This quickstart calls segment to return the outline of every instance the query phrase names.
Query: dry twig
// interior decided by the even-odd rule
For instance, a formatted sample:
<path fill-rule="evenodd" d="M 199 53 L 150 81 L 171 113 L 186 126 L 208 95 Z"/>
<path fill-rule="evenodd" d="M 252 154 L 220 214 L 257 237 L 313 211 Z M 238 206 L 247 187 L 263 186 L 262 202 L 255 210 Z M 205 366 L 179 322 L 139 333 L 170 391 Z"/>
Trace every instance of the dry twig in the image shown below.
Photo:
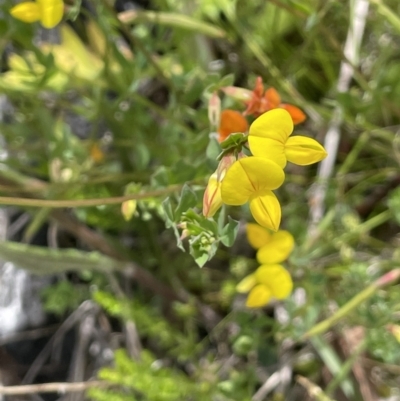
<path fill-rule="evenodd" d="M 312 192 L 310 204 L 311 204 L 309 228 L 308 233 L 311 238 L 317 236 L 317 225 L 323 217 L 324 211 L 324 204 L 328 181 L 332 174 L 337 154 L 341 133 L 340 129 L 343 121 L 343 112 L 342 107 L 338 104 L 335 109 L 325 138 L 324 145 L 328 155 L 319 165 L 318 178 Z M 353 18 L 349 27 L 344 50 L 346 60 L 341 63 L 340 71 L 336 89 L 338 93 L 343 93 L 348 91 L 354 72 L 354 66 L 358 65 L 359 50 L 364 31 L 365 23 L 369 7 L 369 0 L 353 0 Z"/>
<path fill-rule="evenodd" d="M 60 382 L 37 384 L 28 385 L 8 386 L 0 386 L 0 395 L 24 395 L 38 393 L 60 393 L 81 392 L 93 387 L 105 387 L 109 385 L 108 383 L 99 381 L 88 381 L 86 382 L 78 382 L 72 383 Z"/>

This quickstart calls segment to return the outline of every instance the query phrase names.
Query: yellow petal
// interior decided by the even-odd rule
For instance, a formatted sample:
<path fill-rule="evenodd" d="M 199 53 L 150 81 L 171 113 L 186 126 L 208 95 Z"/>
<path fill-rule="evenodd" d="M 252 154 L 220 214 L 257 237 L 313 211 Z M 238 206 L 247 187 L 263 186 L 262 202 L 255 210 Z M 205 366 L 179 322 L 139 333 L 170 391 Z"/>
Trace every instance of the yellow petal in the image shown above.
<path fill-rule="evenodd" d="M 271 295 L 277 299 L 284 299 L 288 297 L 292 291 L 293 287 L 293 283 L 290 275 L 288 271 L 282 266 L 278 264 L 272 265 L 263 265 L 258 268 L 254 274 L 255 274 L 257 282 L 261 284 L 267 286 L 270 291 Z"/>
<path fill-rule="evenodd" d="M 242 293 L 246 293 L 248 292 L 257 284 L 255 274 L 250 274 L 240 281 L 238 285 L 236 287 L 237 292 Z"/>
<path fill-rule="evenodd" d="M 248 141 L 250 149 L 254 157 L 255 156 L 262 157 L 273 161 L 278 164 L 282 168 L 286 167 L 287 162 L 285 151 L 285 147 L 283 143 L 279 142 L 274 139 L 269 138 L 255 137 L 248 136 Z"/>
<path fill-rule="evenodd" d="M 246 306 L 250 308 L 256 308 L 265 306 L 270 300 L 271 298 L 271 293 L 268 287 L 264 285 L 260 284 L 254 287 L 250 292 L 246 301 Z"/>
<path fill-rule="evenodd" d="M 132 218 L 137 208 L 137 200 L 130 200 L 123 202 L 121 205 L 121 212 L 125 220 L 126 221 L 130 221 Z"/>
<path fill-rule="evenodd" d="M 46 52 L 51 51 L 55 61 L 57 68 L 65 73 L 85 80 L 92 81 L 96 80 L 96 84 L 101 84 L 98 78 L 103 68 L 103 61 L 89 52 L 77 34 L 73 30 L 72 28 L 65 24 L 63 24 L 60 29 L 61 35 L 61 45 L 46 46 L 42 46 L 42 50 Z"/>
<path fill-rule="evenodd" d="M 315 140 L 311 138 L 302 136 L 294 136 L 287 140 L 285 148 L 285 152 L 287 160 L 295 164 L 302 165 L 307 165 L 315 163 L 320 161 L 326 157 L 327 153 L 322 145 Z"/>
<path fill-rule="evenodd" d="M 241 205 L 247 202 L 253 196 L 262 196 L 270 193 L 270 190 L 275 189 L 282 185 L 284 178 L 284 172 L 277 164 L 269 160 L 257 157 L 247 157 L 236 161 L 228 170 L 222 182 L 221 193 L 223 202 L 230 205 Z"/>
<path fill-rule="evenodd" d="M 254 156 L 264 157 L 275 162 L 282 168 L 286 165 L 286 157 L 284 151 L 284 146 L 293 129 L 293 122 L 289 113 L 283 109 L 274 109 L 263 114 L 252 123 L 249 129 L 249 135 L 248 139 L 250 150 Z"/>
<path fill-rule="evenodd" d="M 50 29 L 54 27 L 59 24 L 62 19 L 64 10 L 64 4 L 62 0 L 36 0 L 40 8 L 40 20 L 42 25 L 46 28 Z"/>
<path fill-rule="evenodd" d="M 24 53 L 24 58 L 14 53 L 11 54 L 8 60 L 8 64 L 10 69 L 28 75 L 38 76 L 41 74 L 45 73 L 45 68 L 40 64 L 37 61 L 33 54 L 34 53 Z"/>
<path fill-rule="evenodd" d="M 281 217 L 281 208 L 278 200 L 273 192 L 269 191 L 265 195 L 253 198 L 250 202 L 250 210 L 254 218 L 258 224 L 273 231 L 278 231 L 280 223 Z"/>
<path fill-rule="evenodd" d="M 260 226 L 260 225 L 252 223 L 250 223 L 246 225 L 246 229 L 247 239 L 249 243 L 254 249 L 258 249 L 262 247 L 267 244 L 271 240 L 272 236 L 265 228 Z"/>
<path fill-rule="evenodd" d="M 399 325 L 389 324 L 387 327 L 388 329 L 393 335 L 400 344 L 400 327 Z"/>
<path fill-rule="evenodd" d="M 275 139 L 277 142 L 285 143 L 287 139 L 293 131 L 293 124 L 292 119 L 290 115 L 286 110 L 282 109 L 273 109 L 263 114 L 256 119 L 251 125 L 249 131 L 249 135 L 258 137 Z"/>
<path fill-rule="evenodd" d="M 208 218 L 213 216 L 219 209 L 222 205 L 221 192 L 221 186 L 219 182 L 218 183 L 217 173 L 215 173 L 210 176 L 203 198 L 203 215 Z"/>
<path fill-rule="evenodd" d="M 272 235 L 270 241 L 266 243 L 258 250 L 257 255 L 257 261 L 261 264 L 272 264 L 279 263 L 287 259 L 289 255 L 292 251 L 294 246 L 294 238 L 288 231 L 280 230 Z"/>
<path fill-rule="evenodd" d="M 38 4 L 34 2 L 23 2 L 11 8 L 10 13 L 13 17 L 20 20 L 24 22 L 31 23 L 38 21 L 39 21 L 40 17 L 40 9 Z"/>

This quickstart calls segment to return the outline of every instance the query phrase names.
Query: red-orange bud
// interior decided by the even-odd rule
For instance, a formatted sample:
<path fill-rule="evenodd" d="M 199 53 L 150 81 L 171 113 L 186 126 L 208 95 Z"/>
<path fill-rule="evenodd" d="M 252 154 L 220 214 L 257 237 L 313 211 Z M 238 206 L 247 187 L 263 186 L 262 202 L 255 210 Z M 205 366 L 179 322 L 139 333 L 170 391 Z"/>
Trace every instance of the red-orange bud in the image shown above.
<path fill-rule="evenodd" d="M 226 95 L 231 97 L 235 99 L 236 100 L 245 102 L 250 100 L 252 97 L 252 91 L 249 90 L 244 88 L 232 86 L 229 86 L 222 88 L 222 90 Z"/>

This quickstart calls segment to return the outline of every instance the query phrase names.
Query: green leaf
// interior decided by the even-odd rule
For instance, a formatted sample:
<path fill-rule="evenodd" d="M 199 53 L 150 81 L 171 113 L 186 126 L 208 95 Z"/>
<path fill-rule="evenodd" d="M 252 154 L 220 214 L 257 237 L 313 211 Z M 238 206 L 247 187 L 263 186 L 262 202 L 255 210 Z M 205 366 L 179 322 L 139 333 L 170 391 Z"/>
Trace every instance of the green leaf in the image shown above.
<path fill-rule="evenodd" d="M 226 32 L 214 25 L 196 19 L 186 15 L 176 13 L 148 11 L 136 11 L 128 13 L 119 18 L 125 23 L 152 22 L 161 25 L 173 27 L 191 31 L 197 34 L 201 34 L 216 38 L 222 38 L 226 36 Z"/>
<path fill-rule="evenodd" d="M 220 88 L 228 86 L 232 86 L 234 84 L 234 80 L 235 80 L 234 74 L 229 74 L 221 78 L 221 79 L 218 84 Z"/>
<path fill-rule="evenodd" d="M 399 222 L 400 224 L 400 188 L 398 188 L 393 191 L 392 191 L 388 200 L 388 205 L 389 209 L 393 215 L 398 224 Z"/>
<path fill-rule="evenodd" d="M 322 337 L 316 336 L 309 340 L 312 344 L 334 378 L 341 370 L 342 363 L 336 352 L 331 345 L 326 342 Z M 340 386 L 346 396 L 351 399 L 354 395 L 354 388 L 353 384 L 349 378 L 344 378 L 340 385 Z"/>
<path fill-rule="evenodd" d="M 195 193 L 187 184 L 185 184 L 182 189 L 182 190 L 179 203 L 176 209 L 175 210 L 175 216 L 180 219 L 180 216 L 189 209 L 195 207 L 198 201 L 197 195 Z"/>
<path fill-rule="evenodd" d="M 66 12 L 65 15 L 66 19 L 73 21 L 75 21 L 77 18 L 81 10 L 81 4 L 82 0 L 74 0 L 73 5 L 66 8 Z"/>
<path fill-rule="evenodd" d="M 80 271 L 85 269 L 105 272 L 121 268 L 121 263 L 104 256 L 97 252 L 89 252 L 79 251 L 75 249 L 53 249 L 26 244 L 5 241 L 7 242 L 0 242 L 0 258 L 13 263 L 19 267 L 30 271 L 35 274 L 48 274 L 59 273 L 76 270 Z"/>
<path fill-rule="evenodd" d="M 151 177 L 151 185 L 155 187 L 165 187 L 169 185 L 170 181 L 169 173 L 166 167 L 165 166 L 161 166 L 161 167 L 157 169 Z"/>
<path fill-rule="evenodd" d="M 201 235 L 190 241 L 190 253 L 194 259 L 196 263 L 200 268 L 204 266 L 206 262 L 212 258 L 215 254 L 218 248 L 218 243 L 217 241 L 212 244 L 203 244 L 201 239 L 205 238 Z"/>
<path fill-rule="evenodd" d="M 221 150 L 220 146 L 218 142 L 215 138 L 211 138 L 208 144 L 206 151 L 206 156 L 209 161 L 214 164 L 215 168 L 217 168 L 217 158 Z"/>
<path fill-rule="evenodd" d="M 173 178 L 173 182 L 176 183 L 184 183 L 186 182 L 194 179 L 196 175 L 197 171 L 197 167 L 196 167 L 191 164 L 189 164 L 184 161 L 180 159 L 173 165 L 173 166 L 170 171 L 170 173 Z"/>
<path fill-rule="evenodd" d="M 203 91 L 203 96 L 207 98 L 208 98 L 215 92 L 219 89 L 219 86 L 215 83 L 213 83 L 205 87 L 205 89 Z"/>
<path fill-rule="evenodd" d="M 151 158 L 150 155 L 149 148 L 148 150 L 147 146 L 142 143 L 137 143 L 135 146 L 135 150 L 134 161 L 136 166 L 138 170 L 144 170 L 147 168 Z"/>
<path fill-rule="evenodd" d="M 162 202 L 162 206 L 165 213 L 166 220 L 166 224 L 167 228 L 170 228 L 172 226 L 175 221 L 175 213 L 173 210 L 170 197 L 168 197 Z"/>
<path fill-rule="evenodd" d="M 221 231 L 220 235 L 220 239 L 223 244 L 228 247 L 232 246 L 236 238 L 238 232 L 239 226 L 239 221 L 234 220 L 230 217 L 228 217 L 228 223 Z"/>

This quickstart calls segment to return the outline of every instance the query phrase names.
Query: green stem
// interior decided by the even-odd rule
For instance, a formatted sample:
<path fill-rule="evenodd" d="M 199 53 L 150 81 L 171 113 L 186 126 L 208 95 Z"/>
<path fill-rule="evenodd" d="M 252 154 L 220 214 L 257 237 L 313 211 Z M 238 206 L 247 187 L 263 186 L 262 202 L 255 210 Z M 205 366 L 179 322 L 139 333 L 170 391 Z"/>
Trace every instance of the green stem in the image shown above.
<path fill-rule="evenodd" d="M 314 383 L 307 378 L 303 376 L 298 375 L 295 380 L 304 387 L 311 398 L 320 401 L 334 401 L 334 400 L 324 393 L 322 389 Z"/>
<path fill-rule="evenodd" d="M 324 333 L 337 323 L 337 322 L 345 317 L 374 294 L 381 288 L 397 281 L 400 277 L 400 267 L 387 273 L 366 288 L 354 297 L 329 318 L 319 323 L 313 327 L 302 336 L 302 340 Z"/>
<path fill-rule="evenodd" d="M 359 156 L 359 154 L 364 147 L 370 140 L 370 134 L 368 131 L 364 131 L 358 138 L 355 144 L 352 149 L 347 156 L 344 162 L 337 172 L 337 176 L 338 178 L 346 174 L 349 170 L 352 165 L 358 160 Z"/>
<path fill-rule="evenodd" d="M 363 339 L 352 353 L 351 357 L 347 359 L 347 360 L 341 367 L 340 371 L 334 376 L 332 380 L 328 385 L 325 390 L 327 394 L 331 395 L 336 389 L 347 377 L 351 371 L 352 368 L 362 352 L 366 349 L 366 341 Z"/>
<path fill-rule="evenodd" d="M 0 205 L 8 205 L 30 207 L 60 208 L 88 207 L 105 205 L 120 204 L 128 200 L 139 200 L 166 195 L 181 189 L 183 185 L 179 184 L 175 184 L 163 189 L 155 190 L 137 194 L 131 194 L 123 196 L 115 197 L 92 199 L 62 200 L 35 199 L 11 197 L 0 197 Z"/>
<path fill-rule="evenodd" d="M 388 7 L 381 1 L 383 0 L 369 0 L 370 2 L 376 6 L 378 13 L 380 13 L 387 21 L 391 23 L 394 28 L 399 32 L 400 32 L 400 18 Z"/>
<path fill-rule="evenodd" d="M 359 236 L 366 233 L 371 230 L 381 225 L 392 218 L 392 214 L 389 210 L 385 210 L 385 211 L 373 217 L 362 224 L 358 225 L 357 229 L 352 232 L 346 233 L 339 238 L 343 241 L 349 241 L 355 236 Z"/>
<path fill-rule="evenodd" d="M 145 11 L 130 10 L 122 12 L 118 14 L 118 18 L 122 23 L 127 24 L 145 22 L 149 22 L 171 27 L 183 29 L 202 34 L 216 38 L 222 38 L 226 37 L 226 33 L 221 29 L 210 24 L 196 19 L 186 15 L 182 14 L 166 12 Z"/>

